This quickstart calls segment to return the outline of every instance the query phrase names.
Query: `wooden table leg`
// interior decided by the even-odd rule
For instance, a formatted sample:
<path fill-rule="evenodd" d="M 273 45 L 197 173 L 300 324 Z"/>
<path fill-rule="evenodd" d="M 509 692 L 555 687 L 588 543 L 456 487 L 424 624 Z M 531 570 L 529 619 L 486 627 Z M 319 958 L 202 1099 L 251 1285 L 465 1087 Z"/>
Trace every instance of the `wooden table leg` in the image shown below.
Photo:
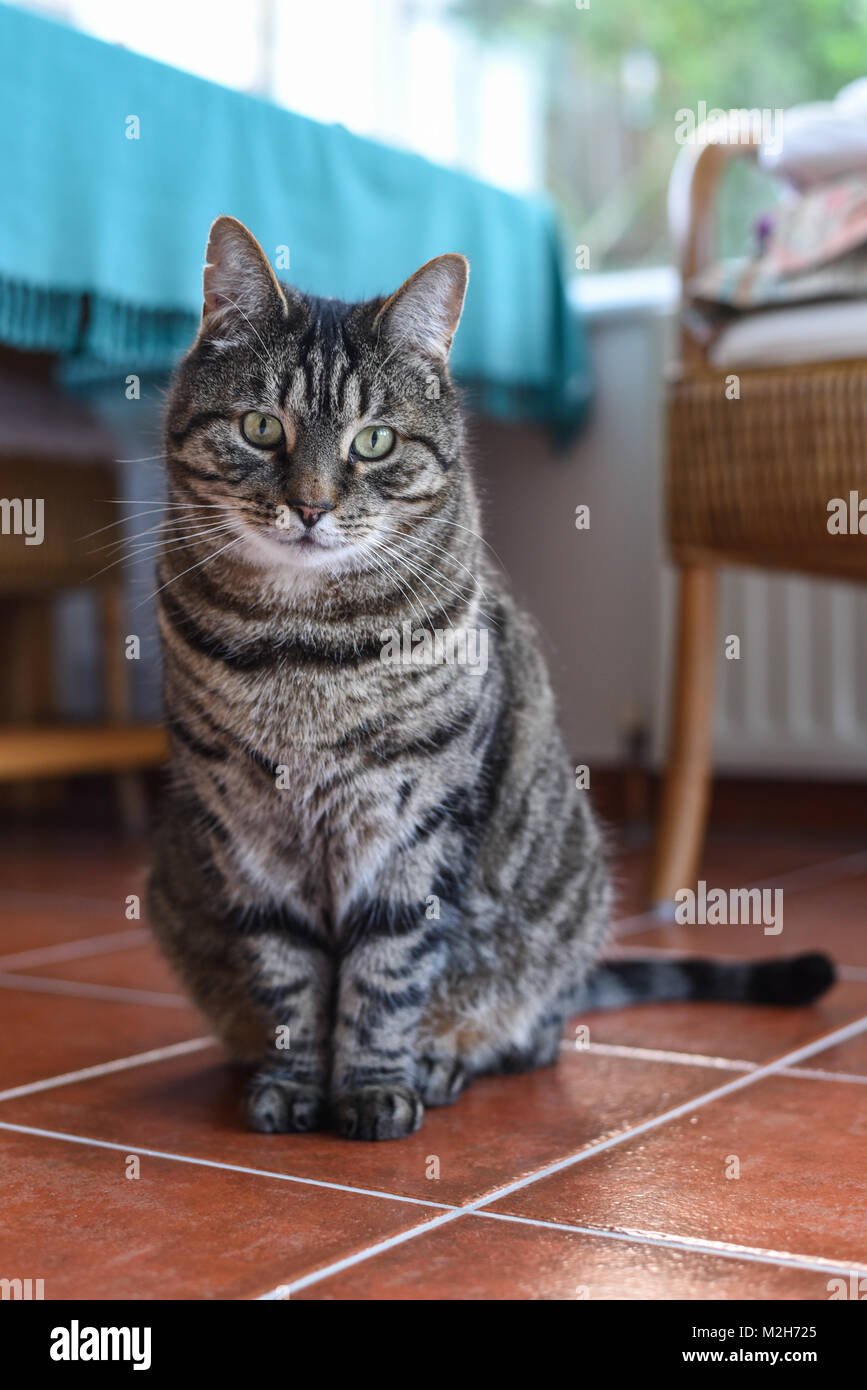
<path fill-rule="evenodd" d="M 107 714 L 111 723 L 121 725 L 130 721 L 132 703 L 131 696 L 129 663 L 126 658 L 122 595 L 118 588 L 109 588 L 101 596 L 103 667 Z M 140 775 L 135 772 L 119 772 L 115 780 L 123 824 L 128 833 L 140 833 L 147 825 L 147 811 L 144 789 Z"/>

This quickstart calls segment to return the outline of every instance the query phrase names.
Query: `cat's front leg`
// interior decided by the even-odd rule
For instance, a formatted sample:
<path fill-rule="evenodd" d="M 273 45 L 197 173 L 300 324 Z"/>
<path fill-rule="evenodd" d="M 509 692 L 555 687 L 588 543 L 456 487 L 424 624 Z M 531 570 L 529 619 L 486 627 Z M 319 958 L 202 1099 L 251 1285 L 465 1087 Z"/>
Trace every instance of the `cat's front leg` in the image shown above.
<path fill-rule="evenodd" d="M 411 902 L 365 898 L 353 904 L 341 923 L 337 1018 L 335 1026 L 332 1095 L 333 1121 L 338 1133 L 350 1139 L 377 1140 L 401 1138 L 416 1131 L 423 1121 L 423 1106 L 416 1087 L 418 1026 L 434 980 L 442 971 L 446 947 L 447 915 L 431 915 L 424 899 Z"/>
<path fill-rule="evenodd" d="M 248 964 L 247 990 L 252 1002 L 265 1019 L 265 1057 L 246 1087 L 244 1107 L 249 1126 L 257 1131 L 274 1133 L 309 1132 L 326 1128 L 328 1113 L 328 1088 L 330 1069 L 330 1014 L 334 967 L 331 941 L 300 915 L 285 910 L 264 916 L 259 929 L 250 931 L 243 945 Z"/>

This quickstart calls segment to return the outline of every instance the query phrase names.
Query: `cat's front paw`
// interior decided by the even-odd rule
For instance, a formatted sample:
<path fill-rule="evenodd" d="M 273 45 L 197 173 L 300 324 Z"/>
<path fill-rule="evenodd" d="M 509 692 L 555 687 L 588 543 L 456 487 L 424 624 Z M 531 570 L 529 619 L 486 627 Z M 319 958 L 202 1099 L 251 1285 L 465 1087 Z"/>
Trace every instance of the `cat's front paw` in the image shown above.
<path fill-rule="evenodd" d="M 357 1090 L 340 1094 L 332 1100 L 335 1127 L 338 1134 L 349 1139 L 373 1141 L 403 1138 L 413 1133 L 421 1126 L 424 1112 L 422 1103 L 416 1092 L 409 1087 L 383 1084 L 366 1086 Z"/>
<path fill-rule="evenodd" d="M 265 1133 L 306 1133 L 324 1129 L 327 1124 L 327 1107 L 325 1095 L 313 1087 L 301 1085 L 287 1078 L 260 1072 L 249 1081 L 244 1100 L 244 1113 L 250 1129 Z"/>

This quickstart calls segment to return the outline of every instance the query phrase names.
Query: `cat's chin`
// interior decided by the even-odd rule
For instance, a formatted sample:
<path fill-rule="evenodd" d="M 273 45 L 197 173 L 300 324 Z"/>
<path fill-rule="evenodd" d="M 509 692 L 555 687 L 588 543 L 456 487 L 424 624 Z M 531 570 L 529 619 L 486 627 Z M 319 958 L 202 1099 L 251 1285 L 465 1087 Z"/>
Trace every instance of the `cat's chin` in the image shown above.
<path fill-rule="evenodd" d="M 245 558 L 258 567 L 272 570 L 279 569 L 295 575 L 315 577 L 318 573 L 332 573 L 336 570 L 356 567 L 359 554 L 358 546 L 341 544 L 326 545 L 304 537 L 296 538 L 277 536 L 247 530 L 244 548 Z"/>

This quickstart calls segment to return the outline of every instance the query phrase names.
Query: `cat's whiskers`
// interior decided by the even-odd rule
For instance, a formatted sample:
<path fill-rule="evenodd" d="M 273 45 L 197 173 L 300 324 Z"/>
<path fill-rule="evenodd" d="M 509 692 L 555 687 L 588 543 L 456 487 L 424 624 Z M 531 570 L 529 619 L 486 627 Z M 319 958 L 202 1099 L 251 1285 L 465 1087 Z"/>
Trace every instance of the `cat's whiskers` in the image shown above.
<path fill-rule="evenodd" d="M 500 565 L 505 569 L 505 563 L 490 543 L 476 531 L 460 523 L 443 518 L 437 516 L 435 524 L 439 525 L 452 526 L 467 532 L 478 540 L 488 548 L 495 557 Z M 419 523 L 427 518 L 422 517 L 418 519 Z M 406 518 L 408 523 L 414 518 Z"/>
<path fill-rule="evenodd" d="M 428 550 L 433 550 L 447 557 L 468 575 L 473 582 L 474 586 L 483 597 L 487 597 L 486 591 L 478 578 L 468 566 L 461 561 L 450 551 L 443 547 L 435 545 L 425 538 L 413 537 L 410 542 L 414 549 L 422 548 Z"/>
<path fill-rule="evenodd" d="M 408 540 L 407 550 L 424 563 L 424 557 L 420 552 L 421 548 L 425 548 L 437 550 L 466 572 L 472 582 L 473 592 L 478 592 L 485 596 L 485 592 L 479 581 L 472 571 L 447 549 L 434 546 L 423 538 L 415 537 L 408 537 L 406 533 L 392 528 L 387 529 L 386 534 L 400 540 Z M 449 577 L 429 559 L 426 561 L 430 572 L 436 575 L 446 583 L 450 582 Z M 456 582 L 460 582 L 457 577 L 453 576 Z"/>
<path fill-rule="evenodd" d="M 117 464 L 135 464 L 165 459 L 166 455 L 163 453 L 150 456 L 144 456 L 134 459 L 130 459 L 118 458 L 113 461 Z"/>
<path fill-rule="evenodd" d="M 89 539 L 98 534 L 115 527 L 124 525 L 132 521 L 137 521 L 151 515 L 161 515 L 167 510 L 176 506 L 200 510 L 223 509 L 221 504 L 173 504 L 153 505 L 149 504 L 147 510 L 121 517 L 75 539 L 76 543 Z M 137 503 L 131 503 L 128 505 L 140 505 Z M 116 499 L 108 499 L 114 503 Z"/>
<path fill-rule="evenodd" d="M 426 581 L 422 572 L 411 565 L 407 560 L 405 554 L 393 550 L 383 544 L 381 548 L 388 555 L 398 563 L 401 564 L 419 579 L 427 590 L 432 594 L 449 627 L 453 626 L 445 607 L 434 589 Z"/>
<path fill-rule="evenodd" d="M 166 551 L 188 546 L 197 540 L 203 540 L 235 530 L 233 523 L 225 523 L 221 525 L 193 532 L 178 534 L 173 534 L 142 542 L 137 548 L 136 553 L 141 554 L 145 553 L 149 550 L 156 550 L 162 547 Z"/>
<path fill-rule="evenodd" d="M 128 543 L 134 546 L 133 550 L 116 558 L 89 577 L 87 582 L 91 582 L 118 564 L 128 568 L 134 562 L 146 556 L 150 553 L 155 554 L 163 547 L 165 551 L 182 548 L 187 548 L 194 543 L 197 536 L 202 540 L 234 530 L 234 526 L 222 526 L 197 533 L 194 537 L 182 539 L 175 543 L 175 538 L 169 538 L 171 543 L 166 545 L 162 537 L 136 545 L 135 539 L 131 537 Z"/>
<path fill-rule="evenodd" d="M 196 563 L 172 578 L 155 590 L 137 605 L 136 609 L 151 601 L 161 592 L 194 570 L 216 558 L 227 550 L 247 540 L 247 536 L 242 534 Z"/>
<path fill-rule="evenodd" d="M 93 548 L 88 553 L 93 554 L 103 550 L 108 550 L 138 543 L 144 541 L 146 537 L 156 534 L 161 535 L 166 534 L 170 528 L 177 529 L 177 525 L 182 521 L 190 521 L 196 523 L 208 521 L 215 524 L 219 523 L 219 518 L 215 517 L 183 517 L 175 519 L 164 519 L 152 526 L 136 532 L 131 535 L 108 541 L 104 544 Z M 197 534 L 194 532 L 184 532 L 190 535 Z M 205 531 L 210 528 L 204 527 Z M 167 539 L 172 538 L 167 535 Z"/>
<path fill-rule="evenodd" d="M 469 602 L 470 598 L 477 598 L 481 587 L 474 584 L 474 588 L 468 592 L 462 592 L 451 585 L 447 577 L 428 561 L 428 567 L 425 571 L 435 582 L 439 580 L 448 590 L 465 603 Z M 499 626 L 498 620 L 480 606 L 476 606 L 478 614 L 493 626 Z M 402 551 L 399 556 L 403 564 L 407 563 Z M 421 577 L 419 570 L 412 570 L 417 574 Z"/>
<path fill-rule="evenodd" d="M 404 583 L 403 579 L 377 550 L 375 558 L 372 551 L 369 554 L 379 572 L 397 584 L 406 599 L 415 620 L 422 629 L 426 621 L 433 634 L 435 630 L 429 612 L 409 582 Z M 420 606 L 423 617 L 420 617 L 419 612 L 415 605 L 416 601 Z"/>
<path fill-rule="evenodd" d="M 397 583 L 408 602 L 414 617 L 420 622 L 420 626 L 424 628 L 424 621 L 419 619 L 419 614 L 409 595 L 401 577 L 397 572 L 384 558 L 379 550 L 374 548 L 373 539 L 367 543 L 362 543 L 361 549 L 368 555 L 377 570 L 382 574 L 387 575 Z M 429 613 L 410 584 L 409 591 L 420 605 L 423 612 L 426 616 L 432 632 L 435 632 Z"/>

